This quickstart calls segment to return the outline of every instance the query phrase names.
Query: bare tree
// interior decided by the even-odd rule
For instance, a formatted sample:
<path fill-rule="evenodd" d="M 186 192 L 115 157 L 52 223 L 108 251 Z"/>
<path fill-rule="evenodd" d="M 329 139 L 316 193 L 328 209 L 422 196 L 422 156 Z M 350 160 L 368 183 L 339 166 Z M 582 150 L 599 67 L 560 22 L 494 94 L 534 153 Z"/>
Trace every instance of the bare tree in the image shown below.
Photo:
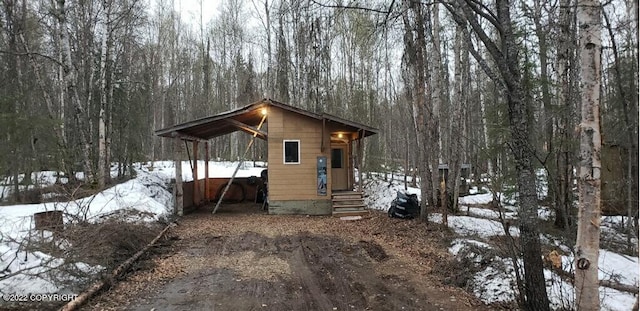
<path fill-rule="evenodd" d="M 465 43 L 465 35 L 461 25 L 457 25 L 455 36 L 454 49 L 454 61 L 455 69 L 452 106 L 451 123 L 451 137 L 448 163 L 449 165 L 449 180 L 447 184 L 447 195 L 448 197 L 447 208 L 453 211 L 457 211 L 457 207 L 459 192 L 460 176 L 463 148 L 463 120 L 466 120 L 463 116 L 468 99 L 468 90 L 470 86 L 469 77 L 469 73 L 470 69 L 468 47 Z"/>
<path fill-rule="evenodd" d="M 577 13 L 579 34 L 580 77 L 581 93 L 580 153 L 578 178 L 579 198 L 578 227 L 575 250 L 576 254 L 576 279 L 575 283 L 576 295 L 576 305 L 578 310 L 600 310 L 598 271 L 599 246 L 601 213 L 600 201 L 601 179 L 601 167 L 600 150 L 602 144 L 600 130 L 600 92 L 601 70 L 600 60 L 601 48 L 601 6 L 597 0 L 578 0 L 578 9 Z"/>
<path fill-rule="evenodd" d="M 571 126 L 574 110 L 572 84 L 573 77 L 572 66 L 575 58 L 574 54 L 575 48 L 572 21 L 572 0 L 561 0 L 559 6 L 558 31 L 558 46 L 556 64 L 558 78 L 557 103 L 560 112 L 556 118 L 556 130 L 558 140 L 555 163 L 555 197 L 554 201 L 556 206 L 555 225 L 560 228 L 568 229 L 572 225 L 571 212 L 573 204 L 572 193 L 573 168 L 572 164 L 574 158 L 573 153 L 572 132 Z"/>
<path fill-rule="evenodd" d="M 510 137 L 509 146 L 515 162 L 516 178 L 516 184 L 518 195 L 521 239 L 523 247 L 524 277 L 525 281 L 524 303 L 524 308 L 528 310 L 549 310 L 549 302 L 543 272 L 543 266 L 538 224 L 538 208 L 533 161 L 535 148 L 532 142 L 531 132 L 533 128 L 529 117 L 531 108 L 525 100 L 520 64 L 520 52 L 511 13 L 511 2 L 504 0 L 495 0 L 495 12 L 486 7 L 470 1 L 461 0 L 446 6 L 460 25 L 469 25 L 486 49 L 497 69 L 495 73 L 491 68 L 485 67 L 485 71 L 500 87 L 508 107 L 508 114 Z M 477 19 L 479 15 L 489 23 L 499 36 L 499 40 L 493 40 Z M 486 63 L 479 54 L 471 52 L 479 63 Z M 457 6 L 461 9 L 462 14 L 458 14 Z"/>
<path fill-rule="evenodd" d="M 413 120 L 416 130 L 416 145 L 418 153 L 418 172 L 420 177 L 421 199 L 420 217 L 422 221 L 428 221 L 427 204 L 428 200 L 431 206 L 435 206 L 437 201 L 432 201 L 436 186 L 433 182 L 431 170 L 437 171 L 438 167 L 431 167 L 430 154 L 430 145 L 433 141 L 429 137 L 429 123 L 431 119 L 429 108 L 430 102 L 431 86 L 428 82 L 430 73 L 427 53 L 425 13 L 421 4 L 404 0 L 403 5 L 404 41 L 405 46 L 404 59 L 406 66 L 404 78 L 408 100 L 411 104 L 413 109 Z"/>
<path fill-rule="evenodd" d="M 102 16 L 98 25 L 99 30 L 101 34 L 100 71 L 100 102 L 98 120 L 98 154 L 97 179 L 99 188 L 104 188 L 106 184 L 108 171 L 107 154 L 107 135 L 106 120 L 107 109 L 110 93 L 108 88 L 112 85 L 106 80 L 110 80 L 108 67 L 110 66 L 109 59 L 112 53 L 111 50 L 112 41 L 110 37 L 111 35 L 111 13 L 112 7 L 110 1 L 102 1 Z"/>
<path fill-rule="evenodd" d="M 92 180 L 93 176 L 93 167 L 91 164 L 91 141 L 89 135 L 87 134 L 89 125 L 86 119 L 86 111 L 85 107 L 81 101 L 78 91 L 78 75 L 76 67 L 72 60 L 72 54 L 67 15 L 67 7 L 64 0 L 56 0 L 56 10 L 55 14 L 58 22 L 59 32 L 59 37 L 63 74 L 63 79 L 65 87 L 65 91 L 74 110 L 74 118 L 77 123 L 80 141 L 82 148 L 82 158 L 83 168 L 85 175 L 85 180 Z"/>

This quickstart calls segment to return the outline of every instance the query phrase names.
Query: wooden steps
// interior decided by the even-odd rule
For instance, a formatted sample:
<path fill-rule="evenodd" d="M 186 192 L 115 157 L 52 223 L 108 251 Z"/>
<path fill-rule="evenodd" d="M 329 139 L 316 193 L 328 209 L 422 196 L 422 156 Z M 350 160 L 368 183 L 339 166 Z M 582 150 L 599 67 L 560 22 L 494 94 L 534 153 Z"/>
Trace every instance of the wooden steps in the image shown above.
<path fill-rule="evenodd" d="M 362 192 L 346 191 L 341 191 L 332 193 L 332 200 L 333 210 L 332 215 L 337 217 L 350 216 L 360 216 L 368 214 L 368 210 L 365 210 L 366 205 L 364 204 Z"/>

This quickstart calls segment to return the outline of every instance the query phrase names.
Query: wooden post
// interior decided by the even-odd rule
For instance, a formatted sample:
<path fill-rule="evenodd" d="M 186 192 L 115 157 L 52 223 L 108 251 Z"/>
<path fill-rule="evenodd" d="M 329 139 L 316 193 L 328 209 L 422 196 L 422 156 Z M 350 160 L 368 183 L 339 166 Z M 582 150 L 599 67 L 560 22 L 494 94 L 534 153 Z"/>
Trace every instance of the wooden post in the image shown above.
<path fill-rule="evenodd" d="M 357 154 L 354 154 L 354 148 L 355 140 L 353 139 L 353 135 L 350 135 L 349 140 L 348 144 L 347 142 L 347 147 L 349 156 L 348 161 L 349 168 L 348 173 L 349 185 L 351 190 L 355 189 L 356 184 L 355 177 L 355 168 L 357 164 Z"/>
<path fill-rule="evenodd" d="M 193 144 L 193 165 L 192 169 L 193 183 L 193 202 L 194 206 L 198 206 L 200 204 L 200 200 L 199 189 L 200 189 L 198 179 L 198 141 L 194 139 Z"/>
<path fill-rule="evenodd" d="M 358 156 L 357 154 L 358 160 L 357 158 L 358 164 L 358 178 L 359 176 L 358 185 L 358 191 L 362 193 L 363 191 L 363 183 L 362 176 L 363 162 L 362 164 L 363 159 L 362 140 L 364 135 L 363 134 L 361 135 L 359 129 L 358 134 L 357 149 Z"/>
<path fill-rule="evenodd" d="M 209 143 L 208 141 L 204 143 L 205 153 L 205 178 L 204 185 L 205 189 L 204 190 L 204 194 L 205 202 L 209 202 L 210 201 L 209 180 L 209 162 L 210 154 L 209 147 Z"/>
<path fill-rule="evenodd" d="M 175 140 L 176 142 L 174 147 L 175 169 L 176 174 L 175 179 L 175 213 L 179 216 L 183 216 L 183 208 L 184 204 L 183 195 L 182 170 L 182 163 L 180 155 L 181 141 L 180 137 L 176 137 Z"/>

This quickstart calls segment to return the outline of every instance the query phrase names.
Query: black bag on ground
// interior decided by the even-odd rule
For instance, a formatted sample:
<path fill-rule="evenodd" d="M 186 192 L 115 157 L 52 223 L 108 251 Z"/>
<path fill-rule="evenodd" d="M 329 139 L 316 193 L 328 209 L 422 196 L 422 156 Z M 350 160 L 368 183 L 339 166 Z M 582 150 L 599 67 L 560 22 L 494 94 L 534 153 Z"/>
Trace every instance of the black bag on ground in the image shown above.
<path fill-rule="evenodd" d="M 411 219 L 420 214 L 419 202 L 416 194 L 410 194 L 403 192 L 397 190 L 397 196 L 392 202 L 388 212 L 389 217 L 408 219 Z"/>

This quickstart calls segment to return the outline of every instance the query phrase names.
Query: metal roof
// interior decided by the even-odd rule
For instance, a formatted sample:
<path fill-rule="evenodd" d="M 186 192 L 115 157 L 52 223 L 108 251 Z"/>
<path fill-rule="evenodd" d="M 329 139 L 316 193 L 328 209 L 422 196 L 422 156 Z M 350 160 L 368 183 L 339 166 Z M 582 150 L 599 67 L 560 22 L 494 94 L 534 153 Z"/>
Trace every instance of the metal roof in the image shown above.
<path fill-rule="evenodd" d="M 346 131 L 359 132 L 359 138 L 370 136 L 378 133 L 378 129 L 359 123 L 328 114 L 323 113 L 319 114 L 298 108 L 266 98 L 240 108 L 214 115 L 186 122 L 162 129 L 156 130 L 155 134 L 162 137 L 179 137 L 185 140 L 207 140 L 237 131 L 243 131 L 263 139 L 267 138 L 266 132 L 257 130 L 256 128 L 262 120 L 262 108 L 269 107 L 274 107 L 296 113 L 300 115 L 321 121 L 326 121 L 332 126 L 341 128 Z"/>

